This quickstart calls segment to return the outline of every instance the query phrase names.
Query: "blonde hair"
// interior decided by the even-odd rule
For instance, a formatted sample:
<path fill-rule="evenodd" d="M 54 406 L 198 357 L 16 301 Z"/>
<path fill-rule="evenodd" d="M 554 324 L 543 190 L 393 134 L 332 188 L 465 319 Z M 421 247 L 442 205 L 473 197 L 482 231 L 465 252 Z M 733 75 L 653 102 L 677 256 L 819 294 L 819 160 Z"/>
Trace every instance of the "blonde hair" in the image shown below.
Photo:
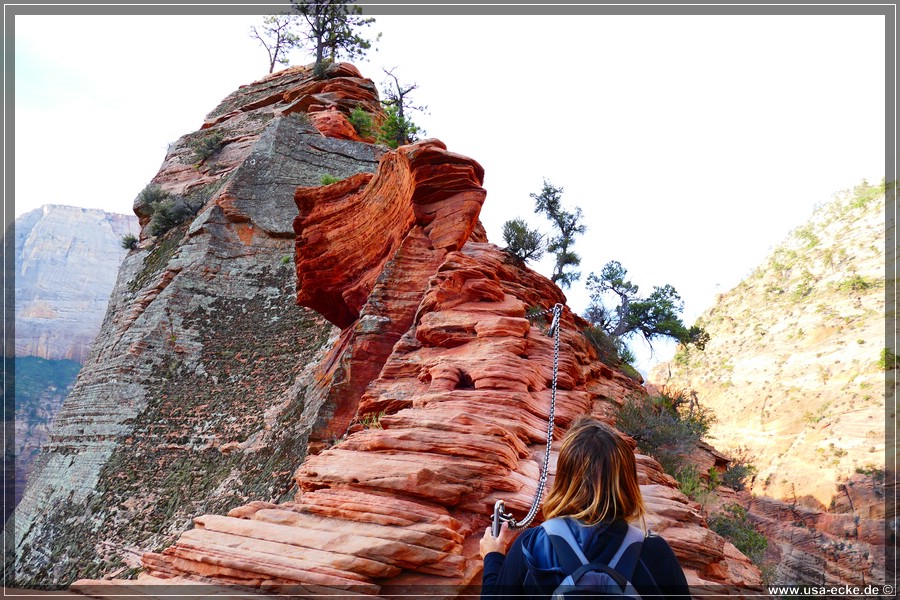
<path fill-rule="evenodd" d="M 643 517 L 645 510 L 637 478 L 636 462 L 632 450 L 624 439 L 611 427 L 599 421 L 588 418 L 581 418 L 573 424 L 563 440 L 559 453 L 555 479 L 543 505 L 543 512 L 546 519 L 561 516 L 573 517 L 588 525 L 593 525 L 603 521 L 612 521 L 620 518 L 630 521 Z"/>

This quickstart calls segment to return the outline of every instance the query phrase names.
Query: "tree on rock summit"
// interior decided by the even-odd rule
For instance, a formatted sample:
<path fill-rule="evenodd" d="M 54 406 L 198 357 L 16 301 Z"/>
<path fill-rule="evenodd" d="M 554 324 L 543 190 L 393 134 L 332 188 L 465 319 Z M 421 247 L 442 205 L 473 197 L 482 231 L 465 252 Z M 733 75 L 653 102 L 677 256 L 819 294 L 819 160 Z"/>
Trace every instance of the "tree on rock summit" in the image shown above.
<path fill-rule="evenodd" d="M 298 24 L 298 15 L 287 13 L 286 14 L 272 15 L 265 17 L 261 26 L 250 26 L 250 36 L 258 40 L 261 45 L 266 49 L 269 57 L 269 73 L 273 72 L 276 62 L 286 66 L 290 63 L 287 54 L 291 50 L 303 45 L 303 41 L 297 34 L 292 31 Z"/>
<path fill-rule="evenodd" d="M 291 0 L 292 7 L 300 15 L 303 31 L 300 36 L 302 40 L 310 42 L 315 49 L 315 62 L 314 73 L 318 76 L 323 76 L 326 66 L 344 55 L 350 61 L 364 56 L 373 43 L 357 33 L 357 29 L 370 26 L 376 19 L 362 17 L 362 9 L 351 2 L 332 0 L 311 1 L 307 0 Z M 378 33 L 376 40 L 381 37 Z"/>

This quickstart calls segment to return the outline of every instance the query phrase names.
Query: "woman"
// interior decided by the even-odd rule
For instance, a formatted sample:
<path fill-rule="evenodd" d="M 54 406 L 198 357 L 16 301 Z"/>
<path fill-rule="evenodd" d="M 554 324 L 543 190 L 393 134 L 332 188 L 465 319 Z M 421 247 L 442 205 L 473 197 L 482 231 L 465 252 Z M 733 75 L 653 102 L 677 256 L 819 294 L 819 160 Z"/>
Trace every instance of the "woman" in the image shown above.
<path fill-rule="evenodd" d="M 563 441 L 559 452 L 556 477 L 543 505 L 545 519 L 563 517 L 586 558 L 594 562 L 608 563 L 619 548 L 628 529 L 628 521 L 642 519 L 645 511 L 637 477 L 636 462 L 629 446 L 614 429 L 596 420 L 584 418 L 573 424 Z M 531 528 L 521 533 L 509 547 L 514 535 L 503 522 L 499 537 L 493 538 L 488 526 L 480 546 L 484 564 L 482 598 L 513 596 L 549 597 L 567 575 L 544 527 Z M 674 598 L 691 598 L 683 571 L 675 555 L 663 538 L 651 534 L 643 539 L 639 557 L 631 582 L 640 595 Z"/>

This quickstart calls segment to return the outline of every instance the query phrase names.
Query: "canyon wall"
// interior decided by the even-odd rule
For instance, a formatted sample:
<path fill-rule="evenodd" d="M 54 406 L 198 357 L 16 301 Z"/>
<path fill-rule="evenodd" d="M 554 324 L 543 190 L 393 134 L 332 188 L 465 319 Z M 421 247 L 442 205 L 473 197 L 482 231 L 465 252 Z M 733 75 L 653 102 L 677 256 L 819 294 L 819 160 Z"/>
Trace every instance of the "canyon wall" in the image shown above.
<path fill-rule="evenodd" d="M 12 233 L 15 271 L 9 281 L 14 283 L 14 312 L 15 326 L 14 347 L 7 348 L 9 389 L 15 391 L 15 413 L 14 440 L 7 448 L 14 453 L 15 478 L 4 516 L 8 517 L 23 493 L 35 457 L 48 438 L 49 427 L 75 381 L 80 365 L 86 358 L 101 325 L 120 264 L 127 252 L 122 245 L 124 235 L 138 233 L 138 219 L 133 215 L 112 214 L 99 210 L 57 205 L 46 205 L 17 217 L 8 236 Z"/>
<path fill-rule="evenodd" d="M 127 252 L 120 244 L 124 235 L 138 233 L 137 218 L 133 215 L 112 214 L 99 210 L 57 205 L 47 205 L 19 216 L 14 223 L 15 247 L 15 345 L 14 356 L 34 356 L 46 359 L 65 359 L 83 363 L 100 328 L 120 264 Z"/>
<path fill-rule="evenodd" d="M 885 488 L 885 375 L 893 370 L 893 359 L 885 352 L 885 186 L 863 183 L 820 206 L 807 223 L 796 228 L 749 277 L 724 295 L 697 320 L 712 336 L 704 352 L 681 347 L 671 363 L 662 365 L 650 376 L 655 383 L 695 390 L 703 404 L 713 409 L 717 419 L 710 432 L 711 442 L 721 450 L 747 449 L 758 471 L 743 502 L 770 540 L 770 555 L 779 581 L 818 583 L 869 583 L 884 578 L 885 532 L 885 497 L 894 498 L 894 490 Z"/>

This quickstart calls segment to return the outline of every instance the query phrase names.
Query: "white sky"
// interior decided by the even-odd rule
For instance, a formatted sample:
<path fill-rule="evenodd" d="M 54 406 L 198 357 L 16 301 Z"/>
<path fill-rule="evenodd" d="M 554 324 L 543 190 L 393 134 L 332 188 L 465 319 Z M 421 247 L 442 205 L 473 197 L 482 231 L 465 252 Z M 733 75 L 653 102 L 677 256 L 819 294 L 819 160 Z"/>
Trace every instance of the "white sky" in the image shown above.
<path fill-rule="evenodd" d="M 572 309 L 581 312 L 589 302 L 583 280 L 610 260 L 620 260 L 643 293 L 670 282 L 683 296 L 687 324 L 748 274 L 790 230 L 806 221 L 816 205 L 865 178 L 877 183 L 884 174 L 885 20 L 880 16 L 434 16 L 378 16 L 370 32 L 383 34 L 376 51 L 356 66 L 381 87 L 384 67 L 394 67 L 403 82 L 418 82 L 414 100 L 429 109 L 413 119 L 452 151 L 473 157 L 485 167 L 487 199 L 481 215 L 491 241 L 502 246 L 502 222 L 519 216 L 549 232 L 549 224 L 534 214 L 530 193 L 540 191 L 543 177 L 564 188 L 563 205 L 583 208 L 588 231 L 574 247 L 582 258 L 583 279 L 566 292 Z M 266 51 L 247 35 L 250 26 L 261 22 L 260 16 L 15 16 L 15 215 L 51 202 L 130 214 L 134 197 L 158 171 L 169 143 L 199 128 L 206 114 L 237 87 L 261 78 L 268 70 Z M 671 356 L 672 345 L 658 345 L 653 360 L 642 343 L 633 344 L 642 369 Z M 293 64 L 308 64 L 311 56 L 298 51 Z M 534 268 L 549 276 L 551 264 L 547 258 Z"/>

